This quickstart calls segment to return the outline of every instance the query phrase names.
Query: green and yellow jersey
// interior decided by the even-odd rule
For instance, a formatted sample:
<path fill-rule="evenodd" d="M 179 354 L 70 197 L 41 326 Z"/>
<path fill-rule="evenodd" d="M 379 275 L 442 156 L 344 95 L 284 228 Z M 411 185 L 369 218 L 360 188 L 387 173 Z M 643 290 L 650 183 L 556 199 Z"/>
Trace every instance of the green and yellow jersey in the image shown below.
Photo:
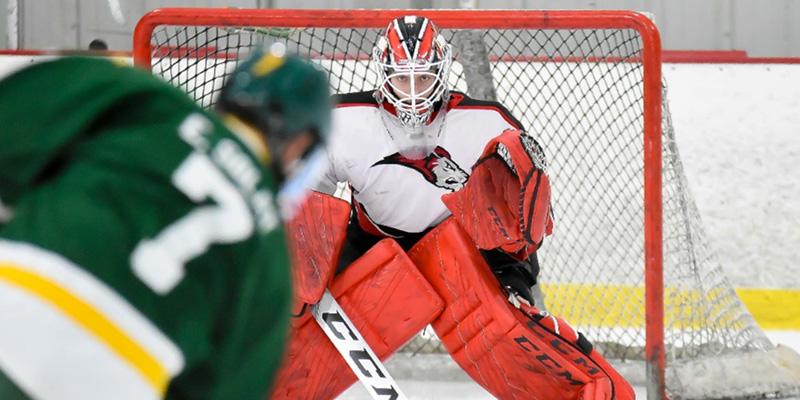
<path fill-rule="evenodd" d="M 260 399 L 265 397 L 284 348 L 290 298 L 288 255 L 274 199 L 275 183 L 246 143 L 176 89 L 145 72 L 98 60 L 73 58 L 39 64 L 21 71 L 0 82 L 0 204 L 14 213 L 0 228 L 0 398 L 156 399 L 161 398 Z"/>

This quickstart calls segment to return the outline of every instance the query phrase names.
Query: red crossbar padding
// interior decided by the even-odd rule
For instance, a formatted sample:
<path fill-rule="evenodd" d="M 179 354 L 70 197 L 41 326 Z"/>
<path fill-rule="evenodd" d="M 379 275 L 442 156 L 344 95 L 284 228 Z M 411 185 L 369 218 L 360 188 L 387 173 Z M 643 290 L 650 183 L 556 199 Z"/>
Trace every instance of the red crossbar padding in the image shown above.
<path fill-rule="evenodd" d="M 311 192 L 293 219 L 286 225 L 287 239 L 292 263 L 293 285 L 295 296 L 295 303 L 302 307 L 303 304 L 312 304 L 317 303 L 333 277 L 344 241 L 350 212 L 350 206 L 346 201 L 318 192 Z"/>
<path fill-rule="evenodd" d="M 331 285 L 331 292 L 380 360 L 385 360 L 434 319 L 442 310 L 443 302 L 398 244 L 392 239 L 384 239 L 376 245 L 337 276 Z M 271 399 L 332 399 L 352 385 L 357 378 L 307 310 L 303 316 L 294 320 L 291 327 L 289 347 L 273 391 Z"/>
<path fill-rule="evenodd" d="M 459 365 L 479 384 L 499 399 L 538 399 L 623 400 L 634 399 L 634 393 L 631 387 L 595 349 L 585 354 L 577 344 L 577 334 L 562 320 L 558 319 L 560 336 L 555 334 L 555 320 L 550 317 L 539 318 L 538 310 L 531 308 L 524 313 L 510 304 L 497 281 L 470 238 L 454 219 L 450 218 L 429 233 L 410 250 L 409 256 L 445 302 L 445 308 L 432 325 L 447 350 Z"/>

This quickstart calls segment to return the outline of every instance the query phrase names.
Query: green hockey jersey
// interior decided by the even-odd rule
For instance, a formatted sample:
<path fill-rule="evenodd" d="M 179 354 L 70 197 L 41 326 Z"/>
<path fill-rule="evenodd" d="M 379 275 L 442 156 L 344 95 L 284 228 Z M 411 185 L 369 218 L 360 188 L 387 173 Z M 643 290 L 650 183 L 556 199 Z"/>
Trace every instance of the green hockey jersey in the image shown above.
<path fill-rule="evenodd" d="M 281 358 L 289 315 L 290 290 L 288 255 L 274 199 L 272 178 L 252 149 L 252 142 L 233 135 L 216 117 L 202 110 L 179 90 L 142 71 L 97 59 L 70 58 L 34 65 L 0 82 L 0 205 L 14 213 L 0 227 L 0 398 L 152 399 L 163 398 L 264 399 Z"/>

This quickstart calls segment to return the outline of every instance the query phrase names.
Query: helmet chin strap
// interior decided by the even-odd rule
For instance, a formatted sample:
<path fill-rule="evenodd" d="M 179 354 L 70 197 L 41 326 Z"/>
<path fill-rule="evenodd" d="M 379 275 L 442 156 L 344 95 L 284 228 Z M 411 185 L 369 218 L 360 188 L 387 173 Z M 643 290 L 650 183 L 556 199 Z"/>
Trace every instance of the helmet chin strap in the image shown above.
<path fill-rule="evenodd" d="M 222 119 L 225 126 L 233 132 L 236 136 L 240 138 L 243 142 L 259 160 L 261 162 L 266 165 L 271 164 L 271 154 L 266 143 L 266 139 L 263 134 L 255 127 L 239 118 L 238 116 L 228 112 L 222 112 Z"/>

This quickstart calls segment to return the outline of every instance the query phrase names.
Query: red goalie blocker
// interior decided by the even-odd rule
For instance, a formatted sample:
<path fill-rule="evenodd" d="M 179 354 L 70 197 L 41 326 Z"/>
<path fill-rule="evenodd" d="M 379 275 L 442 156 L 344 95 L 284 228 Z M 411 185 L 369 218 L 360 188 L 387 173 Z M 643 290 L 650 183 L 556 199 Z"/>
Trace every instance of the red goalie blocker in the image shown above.
<path fill-rule="evenodd" d="M 439 314 L 443 307 L 443 302 L 412 263 L 400 246 L 393 239 L 384 239 L 334 278 L 329 290 L 375 353 L 383 361 L 397 350 Z M 307 310 L 303 315 L 293 320 L 289 336 L 290 340 L 287 352 L 272 393 L 271 399 L 330 399 L 337 396 L 356 381 L 356 377 L 339 353 Z"/>
<path fill-rule="evenodd" d="M 460 366 L 479 384 L 500 399 L 535 399 L 626 400 L 636 398 L 632 388 L 591 345 L 582 335 L 577 335 L 564 321 L 548 315 L 541 315 L 533 306 L 525 312 L 512 306 L 472 241 L 454 219 L 450 218 L 429 233 L 410 250 L 410 257 L 446 303 L 445 309 L 432 325 L 448 351 Z"/>

